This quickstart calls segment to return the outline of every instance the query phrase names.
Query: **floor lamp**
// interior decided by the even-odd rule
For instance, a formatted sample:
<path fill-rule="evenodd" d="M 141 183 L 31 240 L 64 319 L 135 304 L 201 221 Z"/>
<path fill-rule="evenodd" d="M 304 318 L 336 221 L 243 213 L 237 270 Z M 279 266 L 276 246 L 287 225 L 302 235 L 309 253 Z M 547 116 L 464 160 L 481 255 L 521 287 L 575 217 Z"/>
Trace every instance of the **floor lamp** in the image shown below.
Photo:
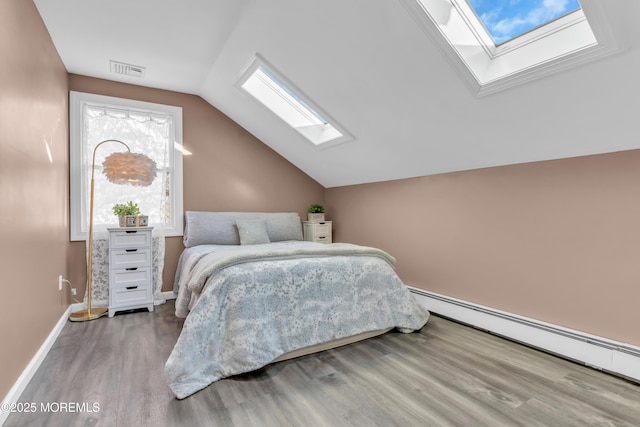
<path fill-rule="evenodd" d="M 132 153 L 128 145 L 118 140 L 110 139 L 99 142 L 94 149 L 93 153 L 90 188 L 90 204 L 89 223 L 87 273 L 87 309 L 72 313 L 69 319 L 73 321 L 87 321 L 96 319 L 106 314 L 108 310 L 107 308 L 91 308 L 92 281 L 93 230 L 94 196 L 94 177 L 96 152 L 99 146 L 108 142 L 115 142 L 123 145 L 128 150 L 124 152 L 115 152 L 108 156 L 103 163 L 103 172 L 109 181 L 116 184 L 129 184 L 135 186 L 149 186 L 155 178 L 157 173 L 155 162 L 144 154 Z"/>

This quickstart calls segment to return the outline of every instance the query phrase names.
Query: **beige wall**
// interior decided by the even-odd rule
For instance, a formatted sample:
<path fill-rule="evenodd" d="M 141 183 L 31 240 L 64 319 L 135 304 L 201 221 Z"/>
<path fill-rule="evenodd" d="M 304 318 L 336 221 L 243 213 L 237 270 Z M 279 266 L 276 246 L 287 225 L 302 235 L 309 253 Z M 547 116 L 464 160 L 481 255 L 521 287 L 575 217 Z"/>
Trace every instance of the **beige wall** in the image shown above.
<path fill-rule="evenodd" d="M 58 276 L 67 274 L 74 260 L 70 258 L 68 236 L 68 133 L 67 74 L 32 1 L 2 0 L 0 4 L 0 139 L 0 233 L 2 240 L 0 247 L 0 259 L 2 307 L 0 311 L 0 400 L 4 397 L 53 328 L 68 305 L 66 295 L 57 289 Z"/>
<path fill-rule="evenodd" d="M 212 106 L 197 96 L 130 85 L 70 74 L 69 83 L 71 90 L 179 106 L 183 108 L 183 145 L 194 154 L 184 157 L 184 210 L 237 211 L 293 211 L 306 216 L 306 209 L 313 203 L 322 203 L 324 199 L 324 188 Z M 181 237 L 167 238 L 163 290 L 171 290 L 178 258 L 183 248 Z M 82 263 L 75 263 L 71 271 L 74 283 L 84 283 L 86 274 Z M 71 247 L 75 258 L 84 260 L 84 242 L 74 242 Z"/>
<path fill-rule="evenodd" d="M 327 207 L 335 226 L 337 240 L 382 247 L 396 257 L 398 272 L 406 284 L 449 296 L 639 346 L 640 296 L 640 150 L 611 154 L 493 168 L 387 182 L 328 189 L 326 193 Z"/>

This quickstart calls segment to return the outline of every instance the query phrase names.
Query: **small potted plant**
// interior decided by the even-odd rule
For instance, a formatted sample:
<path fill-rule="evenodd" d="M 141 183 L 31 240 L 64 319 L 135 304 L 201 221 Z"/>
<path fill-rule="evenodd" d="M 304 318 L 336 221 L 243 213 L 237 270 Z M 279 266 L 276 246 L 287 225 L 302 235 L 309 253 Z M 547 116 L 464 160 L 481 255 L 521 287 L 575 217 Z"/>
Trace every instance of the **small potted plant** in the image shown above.
<path fill-rule="evenodd" d="M 119 227 L 132 227 L 139 226 L 139 218 L 140 210 L 137 203 L 134 204 L 131 200 L 127 203 L 121 203 L 114 205 L 113 210 L 114 214 L 119 217 Z"/>
<path fill-rule="evenodd" d="M 325 210 L 323 206 L 318 204 L 312 204 L 308 210 L 308 220 L 311 222 L 320 222 L 324 221 L 324 216 Z"/>

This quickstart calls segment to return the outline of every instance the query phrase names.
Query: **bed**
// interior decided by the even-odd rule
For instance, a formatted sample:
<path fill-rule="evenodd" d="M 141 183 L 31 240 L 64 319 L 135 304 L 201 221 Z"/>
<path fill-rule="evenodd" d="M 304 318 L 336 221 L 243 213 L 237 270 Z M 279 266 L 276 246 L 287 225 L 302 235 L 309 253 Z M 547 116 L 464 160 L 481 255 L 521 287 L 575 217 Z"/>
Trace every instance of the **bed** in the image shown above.
<path fill-rule="evenodd" d="M 421 329 L 428 322 L 429 312 L 416 301 L 394 271 L 395 259 L 380 249 L 344 243 L 327 244 L 303 241 L 301 222 L 298 213 L 199 212 L 187 211 L 184 239 L 185 249 L 180 258 L 174 286 L 176 294 L 176 316 L 185 318 L 182 331 L 165 365 L 165 372 L 171 389 L 178 399 L 183 399 L 220 379 L 256 370 L 271 363 L 343 345 L 384 333 L 394 328 L 406 333 Z"/>

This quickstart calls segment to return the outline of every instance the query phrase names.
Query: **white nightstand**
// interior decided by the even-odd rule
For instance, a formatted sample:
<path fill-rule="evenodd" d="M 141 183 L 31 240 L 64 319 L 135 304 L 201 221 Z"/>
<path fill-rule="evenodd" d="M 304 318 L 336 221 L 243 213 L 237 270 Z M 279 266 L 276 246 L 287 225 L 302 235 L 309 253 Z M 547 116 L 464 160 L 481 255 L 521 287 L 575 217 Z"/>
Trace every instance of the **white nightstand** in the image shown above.
<path fill-rule="evenodd" d="M 309 241 L 325 243 L 332 243 L 332 221 L 313 222 L 309 221 L 303 221 L 303 232 L 305 241 Z"/>
<path fill-rule="evenodd" d="M 118 228 L 108 228 L 109 234 L 109 303 L 108 314 L 111 318 L 118 311 L 147 307 L 150 312 L 154 309 L 153 299 L 152 262 L 152 227 Z"/>

